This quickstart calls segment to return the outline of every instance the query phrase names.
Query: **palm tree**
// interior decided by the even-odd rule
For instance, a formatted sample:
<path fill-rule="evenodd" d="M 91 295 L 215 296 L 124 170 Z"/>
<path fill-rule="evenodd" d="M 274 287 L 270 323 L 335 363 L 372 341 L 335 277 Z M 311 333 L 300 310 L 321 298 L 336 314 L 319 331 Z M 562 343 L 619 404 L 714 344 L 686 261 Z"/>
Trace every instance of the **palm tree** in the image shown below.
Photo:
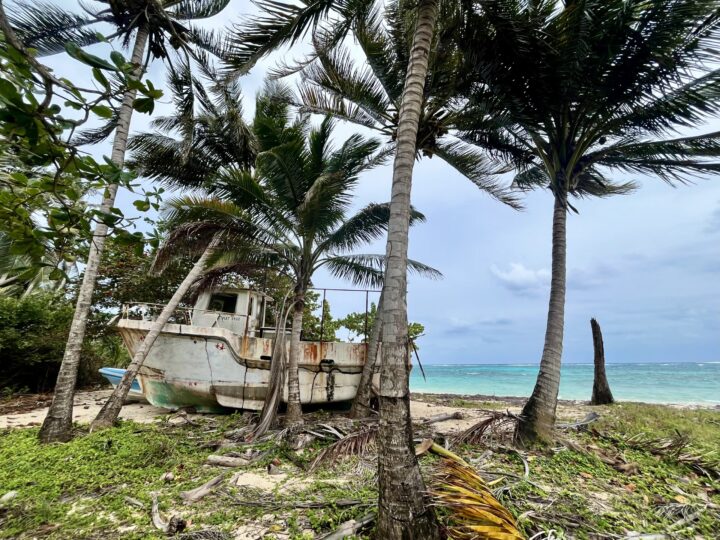
<path fill-rule="evenodd" d="M 85 5 L 83 14 L 72 13 L 50 3 L 20 2 L 12 18 L 12 23 L 26 46 L 36 48 L 40 54 L 52 54 L 63 51 L 66 43 L 71 42 L 84 46 L 99 42 L 101 38 L 97 31 L 97 26 L 110 24 L 115 32 L 106 38 L 118 40 L 125 46 L 129 45 L 134 34 L 131 62 L 135 67 L 133 76 L 139 79 L 144 72 L 150 55 L 155 58 L 167 58 L 168 46 L 191 55 L 193 46 L 214 52 L 218 51 L 215 35 L 181 22 L 209 17 L 218 13 L 228 5 L 229 0 L 132 0 L 128 1 L 95 0 L 104 6 L 94 9 Z M 73 399 L 81 352 L 94 286 L 108 228 L 101 220 L 95 227 L 65 351 L 55 388 L 52 404 L 39 433 L 41 442 L 68 441 L 71 437 Z M 130 86 L 124 93 L 119 111 L 110 124 L 83 142 L 96 142 L 97 136 L 106 137 L 114 128 L 115 134 L 111 155 L 112 162 L 119 168 L 123 167 L 136 90 Z M 114 205 L 118 185 L 113 183 L 106 188 L 100 208 L 101 213 L 109 214 Z M 146 61 L 146 46 L 150 53 Z"/>
<path fill-rule="evenodd" d="M 354 21 L 354 35 L 367 60 L 361 67 L 350 51 L 339 45 L 330 48 L 321 35 L 315 39 L 313 54 L 296 66 L 292 65 L 276 69 L 276 77 L 299 71 L 302 76 L 299 92 L 301 110 L 335 117 L 380 132 L 392 142 L 396 140 L 404 76 L 408 63 L 413 27 L 406 24 L 407 15 L 401 12 L 399 4 L 390 4 L 383 17 L 380 9 L 370 9 L 357 14 Z M 438 157 L 490 195 L 507 204 L 517 208 L 515 197 L 499 184 L 497 175 L 505 171 L 493 164 L 482 150 L 454 136 L 457 120 L 462 117 L 464 103 L 456 98 L 460 55 L 452 39 L 458 28 L 457 10 L 448 1 L 439 4 L 441 12 L 429 58 L 416 144 L 416 156 Z M 370 388 L 364 383 L 371 380 L 374 366 L 371 361 L 364 366 L 361 386 L 351 409 L 352 417 L 364 416 L 369 412 Z M 370 339 L 369 349 L 376 349 L 377 339 Z M 381 332 L 373 329 L 373 337 Z"/>
<path fill-rule="evenodd" d="M 694 175 L 720 170 L 720 132 L 674 138 L 668 136 L 720 112 L 720 70 L 714 68 L 715 46 L 720 36 L 720 2 L 716 0 L 602 0 L 570 1 L 544 0 L 536 2 L 479 3 L 459 39 L 466 58 L 467 85 L 463 90 L 468 101 L 464 138 L 518 167 L 515 183 L 520 189 L 546 188 L 553 194 L 552 275 L 545 341 L 537 383 L 523 411 L 516 435 L 521 442 L 549 440 L 554 425 L 562 357 L 566 279 L 566 233 L 568 212 L 575 210 L 568 197 L 603 196 L 628 193 L 635 187 L 631 182 L 617 183 L 607 175 L 613 171 L 655 175 L 672 185 L 688 181 Z"/>
<path fill-rule="evenodd" d="M 213 238 L 188 273 L 154 322 L 141 344 L 136 351 L 122 378 L 91 424 L 91 431 L 104 428 L 111 427 L 116 421 L 134 380 L 147 355 L 153 346 L 156 340 L 182 300 L 193 286 L 202 276 L 218 242 Z"/>
<path fill-rule="evenodd" d="M 371 204 L 348 218 L 347 213 L 359 174 L 381 164 L 386 158 L 386 152 L 378 152 L 380 142 L 353 134 L 337 149 L 330 143 L 334 123 L 327 117 L 318 128 L 311 128 L 307 114 L 292 118 L 290 111 L 290 94 L 286 87 L 269 84 L 257 100 L 255 117 L 251 128 L 252 146 L 258 151 L 253 171 L 245 163 L 230 159 L 229 137 L 218 137 L 218 131 L 226 128 L 227 109 L 205 99 L 195 120 L 196 129 L 186 159 L 181 154 L 184 143 L 162 134 L 146 134 L 136 137 L 130 144 L 136 151 L 134 158 L 143 174 L 178 186 L 201 188 L 206 194 L 184 196 L 170 201 L 166 211 L 171 231 L 159 255 L 161 261 L 178 250 L 203 250 L 209 238 L 222 237 L 212 272 L 217 275 L 271 266 L 291 278 L 293 284 L 292 305 L 292 327 L 288 373 L 288 423 L 300 421 L 301 413 L 297 368 L 300 352 L 300 336 L 305 298 L 315 272 L 324 267 L 333 275 L 361 284 L 376 286 L 382 282 L 383 256 L 350 254 L 358 247 L 386 233 L 389 214 L 388 204 Z M 227 95 L 236 95 L 234 115 L 240 114 L 238 88 L 235 84 L 229 90 L 218 86 L 213 93 L 220 94 L 219 102 L 226 103 Z M 179 123 L 181 116 L 156 119 L 156 126 L 169 130 Z M 412 268 L 431 274 L 436 272 L 412 261 Z M 162 169 L 159 165 L 169 159 L 180 166 Z M 239 137 L 240 145 L 246 144 L 246 137 Z M 422 219 L 422 215 L 414 211 L 414 219 Z"/>
<path fill-rule="evenodd" d="M 409 388 L 406 290 L 408 237 L 410 217 L 410 191 L 423 99 L 423 89 L 428 69 L 428 60 L 438 17 L 438 0 L 422 0 L 413 4 L 400 0 L 397 4 L 397 11 L 406 15 L 407 24 L 414 28 L 398 113 L 397 141 L 393 176 L 383 296 L 383 348 L 380 399 L 378 536 L 384 538 L 436 539 L 439 533 L 434 515 L 425 498 L 425 487 L 414 452 L 409 404 Z M 337 45 L 352 28 L 357 16 L 368 8 L 368 1 L 336 0 L 312 0 L 299 6 L 289 2 L 264 0 L 260 2 L 261 14 L 238 29 L 235 35 L 231 35 L 229 58 L 233 67 L 241 70 L 248 69 L 263 55 L 282 45 L 299 40 L 309 28 L 317 29 L 318 23 L 332 13 L 336 16 L 325 45 L 329 47 Z"/>

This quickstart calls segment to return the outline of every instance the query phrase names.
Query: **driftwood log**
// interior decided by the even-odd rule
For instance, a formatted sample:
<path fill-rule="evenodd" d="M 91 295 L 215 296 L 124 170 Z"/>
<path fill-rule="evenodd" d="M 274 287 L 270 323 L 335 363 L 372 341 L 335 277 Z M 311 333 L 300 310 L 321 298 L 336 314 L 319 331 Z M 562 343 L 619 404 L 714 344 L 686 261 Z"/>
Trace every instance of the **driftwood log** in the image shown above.
<path fill-rule="evenodd" d="M 180 493 L 181 497 L 188 503 L 192 503 L 201 499 L 210 493 L 222 482 L 226 475 L 226 473 L 222 473 L 204 484 L 194 489 L 186 491 Z"/>
<path fill-rule="evenodd" d="M 461 411 L 457 411 L 452 413 L 446 413 L 440 414 L 423 419 L 420 423 L 422 425 L 426 425 L 444 421 L 449 420 L 458 419 L 462 419 L 463 415 Z"/>
<path fill-rule="evenodd" d="M 170 519 L 166 521 L 161 515 L 159 509 L 159 505 L 157 496 L 154 492 L 152 495 L 152 501 L 151 516 L 154 527 L 163 532 L 169 535 L 174 535 L 183 531 L 186 527 L 187 523 L 183 518 L 176 514 L 172 515 Z"/>
<path fill-rule="evenodd" d="M 369 513 L 357 520 L 350 520 L 340 525 L 340 527 L 333 532 L 323 536 L 319 537 L 319 540 L 341 540 L 355 534 L 371 525 L 376 520 L 376 514 L 374 513 Z"/>
<path fill-rule="evenodd" d="M 245 466 L 251 463 L 251 461 L 245 458 L 239 457 L 235 457 L 220 455 L 209 455 L 206 461 L 208 465 L 212 465 L 217 466 L 233 468 L 234 467 L 240 467 Z"/>

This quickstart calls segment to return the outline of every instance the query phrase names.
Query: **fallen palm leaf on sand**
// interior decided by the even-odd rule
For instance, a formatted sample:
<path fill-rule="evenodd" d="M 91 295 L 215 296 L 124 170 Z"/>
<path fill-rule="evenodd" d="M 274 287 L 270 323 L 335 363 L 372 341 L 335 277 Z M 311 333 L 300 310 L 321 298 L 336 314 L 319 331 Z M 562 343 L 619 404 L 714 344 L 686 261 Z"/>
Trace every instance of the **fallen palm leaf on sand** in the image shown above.
<path fill-rule="evenodd" d="M 511 441 L 518 418 L 516 415 L 506 412 L 489 411 L 487 417 L 456 436 L 452 441 L 454 445 L 466 444 L 473 445 L 487 445 L 501 441 Z"/>
<path fill-rule="evenodd" d="M 345 436 L 335 442 L 321 451 L 312 463 L 309 469 L 310 472 L 314 471 L 322 464 L 331 464 L 343 457 L 350 456 L 356 456 L 364 454 L 371 449 L 375 448 L 375 443 L 378 431 L 378 424 L 372 424 L 362 429 Z"/>
<path fill-rule="evenodd" d="M 460 458 L 447 450 L 441 448 L 444 458 L 432 478 L 430 494 L 436 506 L 444 508 L 448 513 L 446 520 L 448 539 L 453 540 L 523 540 L 524 536 L 520 532 L 512 515 L 493 495 L 490 484 L 477 474 L 475 470 Z M 437 445 L 431 448 L 432 452 Z"/>

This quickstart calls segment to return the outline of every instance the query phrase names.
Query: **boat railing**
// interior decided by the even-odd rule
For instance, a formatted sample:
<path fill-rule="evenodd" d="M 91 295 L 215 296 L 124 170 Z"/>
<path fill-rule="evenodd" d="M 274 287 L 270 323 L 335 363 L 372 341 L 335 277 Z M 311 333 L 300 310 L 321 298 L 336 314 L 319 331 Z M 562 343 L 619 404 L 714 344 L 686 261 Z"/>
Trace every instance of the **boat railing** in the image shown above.
<path fill-rule="evenodd" d="M 225 322 L 232 321 L 230 322 L 244 323 L 247 316 L 212 310 L 204 310 L 191 307 L 179 306 L 174 310 L 169 319 L 168 323 L 191 325 L 200 318 L 203 326 L 217 326 L 220 321 Z M 166 304 L 138 302 L 124 304 L 121 311 L 121 318 L 126 319 L 152 321 L 156 320 L 166 306 Z"/>

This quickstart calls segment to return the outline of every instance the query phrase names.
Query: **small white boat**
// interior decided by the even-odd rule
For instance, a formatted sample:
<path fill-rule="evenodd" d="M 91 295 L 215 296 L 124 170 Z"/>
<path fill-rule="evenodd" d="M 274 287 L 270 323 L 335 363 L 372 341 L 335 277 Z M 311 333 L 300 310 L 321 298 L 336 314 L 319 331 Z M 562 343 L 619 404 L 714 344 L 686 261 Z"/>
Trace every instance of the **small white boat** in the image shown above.
<path fill-rule="evenodd" d="M 152 405 L 172 409 L 191 406 L 202 412 L 213 412 L 223 408 L 258 410 L 262 408 L 269 382 L 270 364 L 275 328 L 265 327 L 265 314 L 270 298 L 263 293 L 248 289 L 227 288 L 211 290 L 200 294 L 193 308 L 178 310 L 159 336 L 137 375 L 145 397 Z M 343 402 L 354 398 L 366 356 L 367 344 L 361 343 L 302 341 L 299 366 L 300 394 L 302 404 Z M 131 356 L 152 326 L 154 317 L 162 311 L 162 305 L 132 304 L 125 307 L 116 325 Z M 282 400 L 287 401 L 287 376 Z M 289 338 L 284 341 L 289 350 Z"/>
<path fill-rule="evenodd" d="M 104 367 L 99 369 L 99 373 L 115 388 L 120 382 L 126 370 L 120 368 Z M 125 401 L 127 402 L 136 401 L 144 401 L 144 394 L 141 385 L 137 378 L 132 383 Z"/>

